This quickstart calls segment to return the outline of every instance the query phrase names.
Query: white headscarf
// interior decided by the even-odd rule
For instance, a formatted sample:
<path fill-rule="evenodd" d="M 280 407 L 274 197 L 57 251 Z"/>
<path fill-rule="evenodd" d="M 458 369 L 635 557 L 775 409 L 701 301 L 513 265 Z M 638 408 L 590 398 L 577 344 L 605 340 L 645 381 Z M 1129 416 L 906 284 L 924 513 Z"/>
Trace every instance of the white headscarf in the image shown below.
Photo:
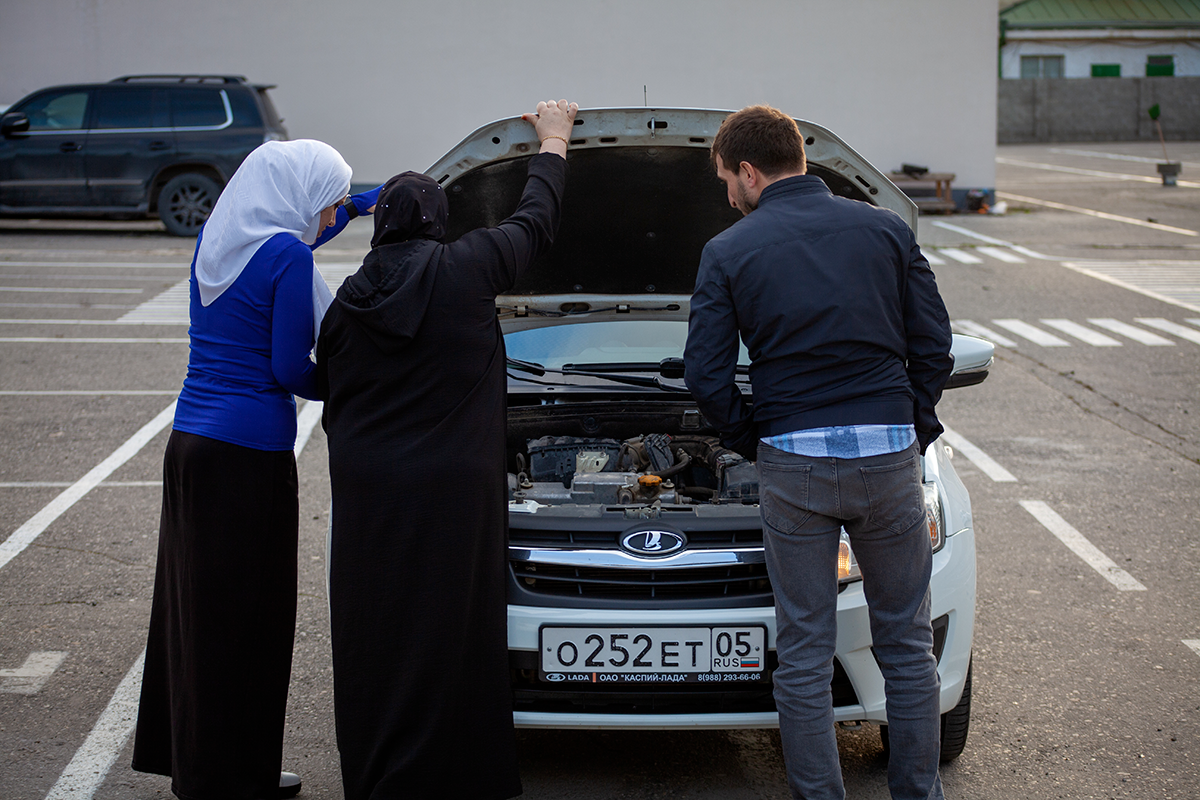
<path fill-rule="evenodd" d="M 233 283 L 262 244 L 276 234 L 287 231 L 311 246 L 319 235 L 320 212 L 348 194 L 352 170 L 334 148 L 320 141 L 303 139 L 290 141 L 270 141 L 257 148 L 245 159 L 219 197 L 205 226 L 196 259 L 196 276 L 202 305 L 209 306 Z M 314 265 L 313 292 L 314 332 L 333 296 Z"/>

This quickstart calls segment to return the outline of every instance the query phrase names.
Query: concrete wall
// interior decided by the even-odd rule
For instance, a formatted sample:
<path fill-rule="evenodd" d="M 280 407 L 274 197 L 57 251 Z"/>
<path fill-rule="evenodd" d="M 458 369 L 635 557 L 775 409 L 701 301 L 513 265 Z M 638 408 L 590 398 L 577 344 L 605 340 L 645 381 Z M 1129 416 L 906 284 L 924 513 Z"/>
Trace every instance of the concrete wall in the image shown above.
<path fill-rule="evenodd" d="M 1156 78 L 1049 79 L 1001 80 L 998 87 L 998 118 L 997 139 L 999 143 L 1118 141 L 1156 140 L 1158 135 L 1147 109 L 1159 103 L 1164 138 L 1175 140 L 1200 140 L 1200 77 L 1160 77 Z"/>
<path fill-rule="evenodd" d="M 584 4 L 561 0 L 440 0 L 434 3 L 411 0 L 155 0 L 0 0 L 0 104 L 13 103 L 29 92 L 56 83 L 105 80 L 127 73 L 190 72 L 246 74 L 252 81 L 279 84 L 271 94 L 292 136 L 324 139 L 339 149 L 355 170 L 355 182 L 377 182 L 405 169 L 424 170 L 455 143 L 486 122 L 532 110 L 539 99 L 567 97 L 586 107 L 642 106 L 644 84 L 653 107 L 737 108 L 764 101 L 830 128 L 885 172 L 907 161 L 958 174 L 957 187 L 994 187 L 997 49 L 995 0 L 600 0 Z"/>

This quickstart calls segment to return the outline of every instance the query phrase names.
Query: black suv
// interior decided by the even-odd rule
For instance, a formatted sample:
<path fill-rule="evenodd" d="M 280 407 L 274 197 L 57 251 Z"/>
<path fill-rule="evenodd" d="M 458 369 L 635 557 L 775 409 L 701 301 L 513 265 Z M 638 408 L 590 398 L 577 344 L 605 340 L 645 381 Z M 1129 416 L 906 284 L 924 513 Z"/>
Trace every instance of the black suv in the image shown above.
<path fill-rule="evenodd" d="M 206 219 L 223 187 L 245 157 L 263 142 L 288 138 L 267 92 L 272 86 L 255 85 L 240 76 L 176 75 L 123 76 L 108 83 L 61 86 L 40 90 L 15 104 L 0 119 L 0 216 L 92 216 L 130 218 L 156 213 L 172 235 L 195 236 Z"/>

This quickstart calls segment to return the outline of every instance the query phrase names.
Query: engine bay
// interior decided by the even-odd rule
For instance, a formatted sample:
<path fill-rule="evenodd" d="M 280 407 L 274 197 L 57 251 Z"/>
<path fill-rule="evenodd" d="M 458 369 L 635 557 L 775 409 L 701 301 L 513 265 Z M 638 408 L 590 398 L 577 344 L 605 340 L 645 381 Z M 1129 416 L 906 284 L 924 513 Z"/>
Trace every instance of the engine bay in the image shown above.
<path fill-rule="evenodd" d="M 541 505 L 590 504 L 627 506 L 631 505 L 748 504 L 758 503 L 758 478 L 755 464 L 721 445 L 716 436 L 651 433 L 620 440 L 615 438 L 562 436 L 546 436 L 526 441 L 525 448 L 514 455 L 515 472 L 509 473 L 510 499 L 516 502 L 532 501 Z"/>

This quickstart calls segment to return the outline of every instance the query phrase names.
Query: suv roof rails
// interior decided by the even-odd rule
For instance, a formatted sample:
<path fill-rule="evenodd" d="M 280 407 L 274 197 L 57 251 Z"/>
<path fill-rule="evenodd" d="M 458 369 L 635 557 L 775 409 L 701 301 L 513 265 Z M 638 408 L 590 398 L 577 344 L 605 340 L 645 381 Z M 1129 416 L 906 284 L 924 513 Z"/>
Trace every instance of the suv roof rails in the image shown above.
<path fill-rule="evenodd" d="M 113 79 L 110 83 L 155 82 L 192 83 L 219 83 L 223 84 L 238 83 L 245 84 L 249 82 L 245 76 L 227 75 L 182 75 L 157 74 L 153 75 L 128 75 Z"/>

